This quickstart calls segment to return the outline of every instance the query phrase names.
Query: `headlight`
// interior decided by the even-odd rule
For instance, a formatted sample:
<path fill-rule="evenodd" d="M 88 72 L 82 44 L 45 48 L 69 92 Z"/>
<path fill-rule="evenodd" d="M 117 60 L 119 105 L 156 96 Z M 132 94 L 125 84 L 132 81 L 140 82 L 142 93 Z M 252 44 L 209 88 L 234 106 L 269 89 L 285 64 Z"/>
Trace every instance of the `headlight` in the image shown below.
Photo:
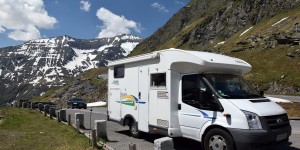
<path fill-rule="evenodd" d="M 258 115 L 257 115 L 254 113 L 242 110 L 243 112 L 246 116 L 248 123 L 250 131 L 251 130 L 258 129 L 262 129 L 262 126 L 259 118 Z"/>

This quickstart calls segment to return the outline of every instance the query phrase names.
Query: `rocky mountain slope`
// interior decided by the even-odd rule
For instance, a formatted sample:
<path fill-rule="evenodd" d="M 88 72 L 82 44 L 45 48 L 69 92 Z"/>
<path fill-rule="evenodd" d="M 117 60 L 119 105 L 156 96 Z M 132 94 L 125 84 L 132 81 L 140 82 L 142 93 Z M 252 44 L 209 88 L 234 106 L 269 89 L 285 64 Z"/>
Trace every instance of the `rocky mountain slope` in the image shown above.
<path fill-rule="evenodd" d="M 41 96 L 35 96 L 30 100 L 35 101 L 49 101 L 57 103 L 59 107 L 66 107 L 67 101 L 72 97 L 78 97 L 82 98 L 87 102 L 107 101 L 107 80 L 104 78 L 102 78 L 99 76 L 107 74 L 107 68 L 105 67 L 101 67 L 99 68 L 90 69 L 80 74 L 76 77 L 69 81 L 66 85 L 49 90 L 44 94 Z"/>
<path fill-rule="evenodd" d="M 0 90 L 2 91 L 0 95 L 0 104 L 3 103 L 14 100 L 16 98 L 29 98 L 33 96 L 39 95 L 50 88 L 65 85 L 67 80 L 86 70 L 103 66 L 105 66 L 109 60 L 114 60 L 127 56 L 131 51 L 143 39 L 132 35 L 124 35 L 109 38 L 93 39 L 86 40 L 73 38 L 69 36 L 64 36 L 42 39 L 32 40 L 20 45 L 2 48 L 0 48 Z"/>
<path fill-rule="evenodd" d="M 249 62 L 253 66 L 253 70 L 245 76 L 249 80 L 260 90 L 266 90 L 270 93 L 283 94 L 300 94 L 300 26 L 300 0 L 241 0 L 237 1 L 229 0 L 192 0 L 177 13 L 162 27 L 136 47 L 130 55 L 135 55 L 172 47 L 184 49 L 214 52 L 241 58 Z"/>

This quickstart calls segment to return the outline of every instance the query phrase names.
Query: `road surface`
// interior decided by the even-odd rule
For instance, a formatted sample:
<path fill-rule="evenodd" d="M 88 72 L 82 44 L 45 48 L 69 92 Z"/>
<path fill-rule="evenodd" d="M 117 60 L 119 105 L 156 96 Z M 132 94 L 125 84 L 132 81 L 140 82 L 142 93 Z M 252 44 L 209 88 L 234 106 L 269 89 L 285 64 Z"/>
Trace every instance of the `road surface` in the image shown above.
<path fill-rule="evenodd" d="M 144 134 L 141 139 L 137 139 L 130 137 L 128 127 L 123 127 L 116 123 L 109 121 L 107 124 L 108 140 L 107 145 L 117 150 L 128 150 L 128 144 L 133 143 L 137 145 L 137 150 L 153 150 L 154 144 L 154 140 L 164 136 L 158 135 Z M 106 120 L 106 116 L 107 108 L 93 108 L 91 112 L 88 108 L 87 110 L 79 109 L 67 109 L 67 115 L 70 114 L 72 118 L 71 121 L 74 122 L 74 113 L 84 113 L 84 125 L 86 129 L 94 128 L 94 120 Z M 300 150 L 300 121 L 291 120 L 292 130 L 292 134 L 289 141 L 290 141 L 288 145 L 281 145 L 280 147 L 272 148 L 270 149 L 275 150 Z M 183 138 L 174 138 L 174 148 L 177 150 L 187 150 L 185 149 L 194 150 L 200 150 L 201 144 L 195 141 Z"/>
<path fill-rule="evenodd" d="M 287 100 L 294 102 L 300 102 L 300 96 L 292 96 L 278 95 L 269 95 L 265 94 L 265 96 L 271 97 L 284 99 Z"/>

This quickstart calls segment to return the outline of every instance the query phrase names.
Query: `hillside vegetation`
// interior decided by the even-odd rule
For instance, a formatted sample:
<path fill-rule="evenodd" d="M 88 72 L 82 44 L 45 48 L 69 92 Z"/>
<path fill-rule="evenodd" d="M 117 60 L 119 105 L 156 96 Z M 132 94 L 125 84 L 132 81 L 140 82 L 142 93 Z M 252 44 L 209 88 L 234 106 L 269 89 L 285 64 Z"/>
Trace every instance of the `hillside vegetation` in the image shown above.
<path fill-rule="evenodd" d="M 151 36 L 147 38 L 132 51 L 131 55 L 136 55 L 153 51 L 171 48 L 177 48 L 189 50 L 204 51 L 219 53 L 243 59 L 247 61 L 252 65 L 253 69 L 250 73 L 245 76 L 247 80 L 251 81 L 259 90 L 265 90 L 269 93 L 286 94 L 300 94 L 300 12 L 300 1 L 288 0 L 267 1 L 255 0 L 238 0 L 240 1 L 216 0 L 207 1 L 205 0 L 191 0 L 191 2 L 184 7 L 167 22 L 164 26 L 159 29 Z"/>

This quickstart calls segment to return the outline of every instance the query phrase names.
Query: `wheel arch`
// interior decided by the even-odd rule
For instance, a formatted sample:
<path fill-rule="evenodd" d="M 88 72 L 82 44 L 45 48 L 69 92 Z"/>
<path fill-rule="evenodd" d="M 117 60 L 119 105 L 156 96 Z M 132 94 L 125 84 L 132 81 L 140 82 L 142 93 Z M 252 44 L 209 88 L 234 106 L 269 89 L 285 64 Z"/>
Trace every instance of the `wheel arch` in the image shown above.
<path fill-rule="evenodd" d="M 130 122 L 134 122 L 135 124 L 136 121 L 134 117 L 130 114 L 128 114 L 124 116 L 122 123 L 123 126 L 128 125 L 130 125 Z"/>

